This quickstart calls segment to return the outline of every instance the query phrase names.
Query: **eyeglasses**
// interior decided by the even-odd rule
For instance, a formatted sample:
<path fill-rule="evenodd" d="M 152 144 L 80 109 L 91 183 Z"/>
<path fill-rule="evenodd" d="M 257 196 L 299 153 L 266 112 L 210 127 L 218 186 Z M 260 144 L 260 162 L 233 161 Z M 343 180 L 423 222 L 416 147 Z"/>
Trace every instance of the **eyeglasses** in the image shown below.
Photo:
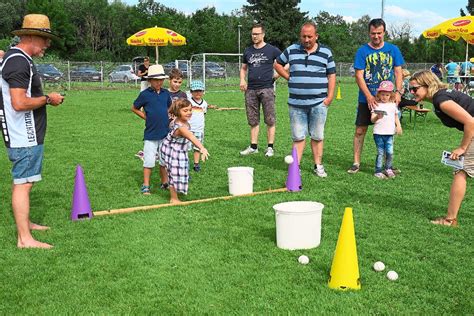
<path fill-rule="evenodd" d="M 253 33 L 250 35 L 254 36 L 258 36 L 264 34 L 262 33 Z"/>
<path fill-rule="evenodd" d="M 413 86 L 409 87 L 409 91 L 415 93 L 417 93 L 418 89 L 425 86 L 421 85 L 419 86 Z"/>

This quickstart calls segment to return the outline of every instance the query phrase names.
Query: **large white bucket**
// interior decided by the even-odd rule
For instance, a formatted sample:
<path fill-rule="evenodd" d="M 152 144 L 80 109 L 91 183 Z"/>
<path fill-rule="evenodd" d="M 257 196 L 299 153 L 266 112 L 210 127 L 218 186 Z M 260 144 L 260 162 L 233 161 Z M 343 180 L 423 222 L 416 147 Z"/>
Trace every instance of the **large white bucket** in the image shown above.
<path fill-rule="evenodd" d="M 321 238 L 321 226 L 322 212 L 324 205 L 318 202 L 304 201 L 296 201 L 292 202 L 286 202 L 277 204 L 273 206 L 275 211 L 276 225 L 276 233 L 277 247 L 290 250 L 301 249 L 310 249 L 319 246 Z"/>
<path fill-rule="evenodd" d="M 230 195 L 239 195 L 251 193 L 253 192 L 253 173 L 254 169 L 250 167 L 232 167 L 228 168 L 229 190 Z"/>

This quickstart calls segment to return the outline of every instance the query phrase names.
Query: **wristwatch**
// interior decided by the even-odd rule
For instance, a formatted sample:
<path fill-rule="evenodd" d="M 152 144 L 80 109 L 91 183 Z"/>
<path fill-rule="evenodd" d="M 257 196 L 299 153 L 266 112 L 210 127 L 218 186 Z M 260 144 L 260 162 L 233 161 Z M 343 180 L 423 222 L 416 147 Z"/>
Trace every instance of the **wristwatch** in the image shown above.
<path fill-rule="evenodd" d="M 400 94 L 400 95 L 404 95 L 403 94 L 402 90 L 397 90 L 396 92 Z"/>
<path fill-rule="evenodd" d="M 45 95 L 46 99 L 46 105 L 52 104 L 51 103 L 51 97 L 50 99 L 49 95 Z"/>

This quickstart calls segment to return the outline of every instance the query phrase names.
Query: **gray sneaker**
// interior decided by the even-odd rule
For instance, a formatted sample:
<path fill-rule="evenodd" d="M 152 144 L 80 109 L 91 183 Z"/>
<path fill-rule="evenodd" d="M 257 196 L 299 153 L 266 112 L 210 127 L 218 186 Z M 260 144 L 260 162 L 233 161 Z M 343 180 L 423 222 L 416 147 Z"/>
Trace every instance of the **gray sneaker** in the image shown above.
<path fill-rule="evenodd" d="M 265 153 L 265 156 L 268 157 L 273 157 L 274 155 L 274 149 L 272 147 L 268 147 Z"/>
<path fill-rule="evenodd" d="M 323 178 L 327 177 L 327 173 L 326 173 L 323 165 L 319 165 L 321 166 L 314 169 L 314 173 L 319 177 Z"/>
<path fill-rule="evenodd" d="M 258 149 L 254 149 L 249 146 L 250 147 L 248 147 L 244 150 L 240 152 L 240 155 L 246 156 L 251 154 L 255 154 L 258 153 Z"/>

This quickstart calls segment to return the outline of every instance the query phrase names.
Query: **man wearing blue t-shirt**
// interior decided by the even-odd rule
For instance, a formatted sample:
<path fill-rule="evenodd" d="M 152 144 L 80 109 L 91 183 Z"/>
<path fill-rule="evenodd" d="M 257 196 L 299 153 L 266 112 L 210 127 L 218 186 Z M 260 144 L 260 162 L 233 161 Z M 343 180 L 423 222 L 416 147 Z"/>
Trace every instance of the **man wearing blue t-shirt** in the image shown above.
<path fill-rule="evenodd" d="M 348 171 L 350 173 L 358 173 L 360 166 L 360 158 L 368 126 L 373 124 L 370 119 L 372 110 L 376 105 L 375 95 L 380 82 L 385 81 L 395 81 L 396 91 L 396 104 L 400 102 L 403 92 L 403 78 L 401 66 L 404 64 L 404 59 L 398 47 L 390 43 L 384 41 L 384 37 L 386 29 L 385 22 L 381 19 L 374 19 L 369 22 L 369 34 L 370 42 L 361 46 L 356 53 L 354 63 L 356 82 L 359 87 L 359 92 L 355 134 L 353 142 L 354 146 L 354 163 Z"/>
<path fill-rule="evenodd" d="M 446 72 L 447 70 L 447 83 L 450 84 L 454 84 L 459 81 L 457 80 L 459 79 L 458 76 L 460 68 L 458 64 L 456 63 L 451 59 L 449 59 L 449 63 L 445 66 Z"/>
<path fill-rule="evenodd" d="M 239 153 L 243 155 L 258 153 L 258 140 L 260 117 L 260 103 L 263 109 L 264 121 L 267 126 L 267 148 L 265 154 L 266 157 L 271 157 L 275 154 L 273 147 L 275 135 L 275 95 L 273 87 L 274 75 L 273 67 L 276 57 L 281 53 L 279 49 L 269 44 L 264 42 L 265 30 L 262 24 L 255 24 L 252 28 L 251 32 L 253 45 L 245 49 L 243 56 L 243 63 L 240 72 L 240 89 L 245 92 L 245 99 L 247 119 L 250 126 L 250 146 Z"/>

